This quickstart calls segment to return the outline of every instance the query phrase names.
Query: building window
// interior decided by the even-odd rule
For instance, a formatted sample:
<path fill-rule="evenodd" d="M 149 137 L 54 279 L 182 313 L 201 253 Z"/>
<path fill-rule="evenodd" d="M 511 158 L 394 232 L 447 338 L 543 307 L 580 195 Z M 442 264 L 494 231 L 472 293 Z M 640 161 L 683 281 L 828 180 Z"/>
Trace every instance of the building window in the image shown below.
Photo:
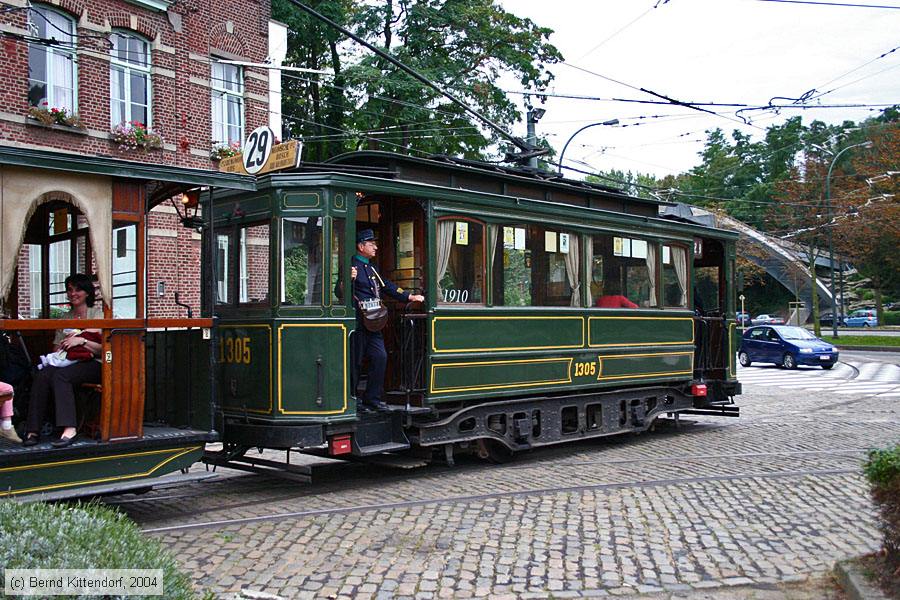
<path fill-rule="evenodd" d="M 235 142 L 242 143 L 244 130 L 243 99 L 243 75 L 241 67 L 234 65 L 213 62 L 211 79 L 212 95 L 212 135 L 214 144 L 231 144 Z"/>
<path fill-rule="evenodd" d="M 75 57 L 76 41 L 74 20 L 52 9 L 42 6 L 33 6 L 29 11 L 29 25 L 30 33 L 41 41 L 29 43 L 29 80 L 28 101 L 31 106 L 47 109 L 66 109 L 72 112 L 76 111 L 76 72 Z"/>
<path fill-rule="evenodd" d="M 115 32 L 110 36 L 111 52 L 110 81 L 111 117 L 111 127 L 127 122 L 137 121 L 151 128 L 150 95 L 150 55 L 148 42 L 132 34 L 121 32 Z"/>

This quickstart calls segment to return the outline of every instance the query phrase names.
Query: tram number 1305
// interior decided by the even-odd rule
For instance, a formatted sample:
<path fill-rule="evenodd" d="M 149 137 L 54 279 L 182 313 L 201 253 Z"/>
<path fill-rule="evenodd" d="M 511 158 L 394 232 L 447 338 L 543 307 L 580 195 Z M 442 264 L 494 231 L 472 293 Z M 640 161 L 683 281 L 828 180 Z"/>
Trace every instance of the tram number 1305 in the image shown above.
<path fill-rule="evenodd" d="M 251 364 L 251 345 L 249 337 L 228 337 L 219 339 L 219 363 Z"/>
<path fill-rule="evenodd" d="M 574 377 L 581 377 L 598 375 L 598 362 L 594 361 L 588 361 L 584 362 L 574 362 Z"/>

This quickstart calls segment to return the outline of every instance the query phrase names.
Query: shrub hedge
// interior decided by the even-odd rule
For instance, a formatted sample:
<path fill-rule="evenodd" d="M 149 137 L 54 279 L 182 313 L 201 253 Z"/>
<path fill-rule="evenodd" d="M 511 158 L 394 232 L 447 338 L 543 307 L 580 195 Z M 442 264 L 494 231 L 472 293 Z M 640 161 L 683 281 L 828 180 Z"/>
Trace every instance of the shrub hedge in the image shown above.
<path fill-rule="evenodd" d="M 891 448 L 870 451 L 864 467 L 864 472 L 870 484 L 872 496 L 879 511 L 879 526 L 883 534 L 884 540 L 885 557 L 891 571 L 900 567 L 900 443 Z"/>
<path fill-rule="evenodd" d="M 122 514 L 97 504 L 84 504 L 72 506 L 40 503 L 23 504 L 9 500 L 0 500 L 0 565 L 6 568 L 87 569 L 163 569 L 164 598 L 181 599 L 196 599 L 189 577 L 181 571 L 175 559 L 155 540 L 143 536 L 135 524 Z M 0 581 L 0 590 L 6 584 Z"/>
<path fill-rule="evenodd" d="M 900 325 L 900 311 L 883 311 L 884 325 Z"/>

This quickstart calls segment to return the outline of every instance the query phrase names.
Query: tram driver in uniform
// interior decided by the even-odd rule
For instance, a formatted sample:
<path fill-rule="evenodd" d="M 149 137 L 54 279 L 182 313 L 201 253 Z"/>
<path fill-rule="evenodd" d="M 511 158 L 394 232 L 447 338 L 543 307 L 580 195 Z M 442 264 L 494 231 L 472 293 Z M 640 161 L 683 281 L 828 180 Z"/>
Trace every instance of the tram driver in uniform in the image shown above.
<path fill-rule="evenodd" d="M 367 385 L 358 408 L 361 412 L 375 410 L 386 410 L 387 406 L 382 400 L 387 359 L 383 336 L 380 331 L 369 331 L 362 324 L 363 318 L 359 303 L 380 298 L 382 293 L 386 293 L 397 300 L 404 302 L 424 302 L 424 296 L 407 292 L 382 277 L 371 263 L 378 249 L 373 230 L 364 229 L 357 232 L 357 254 L 352 258 L 351 271 L 352 286 L 357 316 L 357 366 L 367 357 L 369 361 Z"/>

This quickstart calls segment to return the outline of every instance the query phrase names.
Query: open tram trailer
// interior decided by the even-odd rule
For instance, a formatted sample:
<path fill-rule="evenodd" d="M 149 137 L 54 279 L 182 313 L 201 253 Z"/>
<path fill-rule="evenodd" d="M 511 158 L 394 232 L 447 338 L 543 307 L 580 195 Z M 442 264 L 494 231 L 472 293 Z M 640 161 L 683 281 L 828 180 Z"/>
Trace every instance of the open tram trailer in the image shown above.
<path fill-rule="evenodd" d="M 256 447 L 326 449 L 330 455 L 368 455 L 417 447 L 442 451 L 449 460 L 461 448 L 497 459 L 511 452 L 571 440 L 647 429 L 659 415 L 688 412 L 736 416 L 733 397 L 741 391 L 735 376 L 735 233 L 658 217 L 659 201 L 627 196 L 613 189 L 521 170 L 447 158 L 428 160 L 380 152 L 355 152 L 319 164 L 258 178 L 256 192 L 219 192 L 212 199 L 214 259 L 204 265 L 218 320 L 217 426 L 225 448 L 206 457 L 210 462 L 251 468 L 266 462 L 246 458 L 246 451 Z M 401 306 L 388 300 L 392 317 L 384 333 L 389 356 L 385 399 L 390 412 L 358 413 L 355 397 L 365 384 L 353 354 L 357 325 L 348 283 L 357 230 L 373 228 L 380 246 L 375 261 L 381 274 L 409 291 L 426 295 L 425 305 Z M 639 308 L 594 308 L 602 288 L 628 296 Z"/>
<path fill-rule="evenodd" d="M 251 177 L 0 145 L 0 296 L 7 318 L 0 314 L 0 332 L 16 353 L 36 361 L 38 355 L 49 352 L 54 331 L 73 323 L 52 318 L 51 307 L 66 308 L 62 278 L 74 272 L 94 273 L 103 302 L 104 319 L 78 321 L 78 327 L 102 329 L 102 383 L 76 390 L 80 437 L 68 448 L 52 448 L 48 437 L 29 449 L 0 438 L 0 491 L 16 498 L 53 498 L 80 493 L 99 493 L 148 487 L 148 481 L 189 467 L 201 457 L 206 443 L 220 438 L 214 427 L 214 357 L 211 352 L 212 318 L 146 318 L 149 209 L 184 191 L 206 189 L 254 190 L 255 182 Z M 16 409 L 20 417 L 27 405 L 27 378 L 16 382 Z"/>

